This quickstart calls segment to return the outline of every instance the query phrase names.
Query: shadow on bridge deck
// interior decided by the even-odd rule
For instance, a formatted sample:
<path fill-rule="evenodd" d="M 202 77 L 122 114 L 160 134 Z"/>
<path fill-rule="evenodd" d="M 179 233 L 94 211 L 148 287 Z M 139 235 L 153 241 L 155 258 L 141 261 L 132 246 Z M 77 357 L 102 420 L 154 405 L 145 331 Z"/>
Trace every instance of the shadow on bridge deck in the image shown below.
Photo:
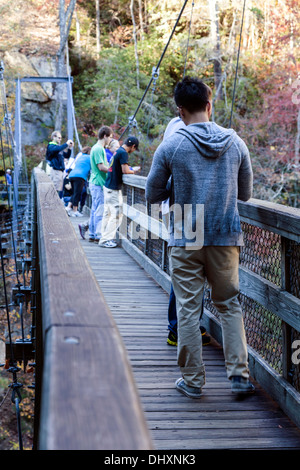
<path fill-rule="evenodd" d="M 167 319 L 168 295 L 122 248 L 106 249 L 80 238 L 78 227 L 86 218 L 70 218 L 89 262 L 117 324 L 127 350 L 151 435 L 156 449 L 300 449 L 300 431 L 284 414 L 277 404 L 255 383 L 257 393 L 240 401 L 231 394 L 230 384 L 226 376 L 222 348 L 213 339 L 212 344 L 203 347 L 206 370 L 206 384 L 203 390 L 203 397 L 199 400 L 190 399 L 178 393 L 174 386 L 174 382 L 180 375 L 176 360 L 176 348 L 167 344 Z"/>

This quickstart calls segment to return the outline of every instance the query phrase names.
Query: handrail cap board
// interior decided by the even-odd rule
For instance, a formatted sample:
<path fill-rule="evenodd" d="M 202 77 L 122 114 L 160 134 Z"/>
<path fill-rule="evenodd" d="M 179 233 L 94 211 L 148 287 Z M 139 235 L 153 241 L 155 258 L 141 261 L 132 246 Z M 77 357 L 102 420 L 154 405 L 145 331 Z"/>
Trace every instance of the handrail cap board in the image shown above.
<path fill-rule="evenodd" d="M 249 223 L 251 222 L 261 224 L 258 226 L 268 229 L 274 229 L 275 233 L 280 233 L 295 240 L 300 242 L 300 209 L 268 201 L 252 198 L 246 202 L 238 200 L 238 207 L 241 218 L 246 218 Z M 146 186 L 147 177 L 138 175 L 130 175 L 123 175 L 123 181 L 127 186 L 137 187 L 144 190 Z"/>
<path fill-rule="evenodd" d="M 238 207 L 241 218 L 247 219 L 247 222 L 259 225 L 261 228 L 265 228 L 292 239 L 300 242 L 300 209 L 284 205 L 256 199 L 253 198 L 246 202 L 238 201 Z"/>
<path fill-rule="evenodd" d="M 139 399 L 124 349 L 120 345 L 122 341 L 116 329 L 78 327 L 53 327 L 47 337 L 45 347 L 45 358 L 43 384 L 44 391 L 41 412 L 40 435 L 40 450 L 134 450 L 151 449 L 152 446 L 139 404 Z"/>
<path fill-rule="evenodd" d="M 53 450 L 152 449 L 152 443 L 146 424 L 127 354 L 115 322 L 96 279 L 91 269 L 72 225 L 49 177 L 42 170 L 34 169 L 33 176 L 36 185 L 37 207 L 37 216 L 41 294 L 44 356 L 39 437 L 39 448 Z"/>
<path fill-rule="evenodd" d="M 46 331 L 53 325 L 62 325 L 71 324 L 97 326 L 111 326 L 113 322 L 113 317 L 107 314 L 108 308 L 104 298 L 76 235 L 73 226 L 69 223 L 67 214 L 58 197 L 52 183 L 47 176 L 39 175 L 39 182 L 37 190 L 38 200 L 37 208 L 38 216 L 38 227 L 39 247 L 44 307 L 44 330 Z M 97 306 L 94 300 L 97 296 Z"/>

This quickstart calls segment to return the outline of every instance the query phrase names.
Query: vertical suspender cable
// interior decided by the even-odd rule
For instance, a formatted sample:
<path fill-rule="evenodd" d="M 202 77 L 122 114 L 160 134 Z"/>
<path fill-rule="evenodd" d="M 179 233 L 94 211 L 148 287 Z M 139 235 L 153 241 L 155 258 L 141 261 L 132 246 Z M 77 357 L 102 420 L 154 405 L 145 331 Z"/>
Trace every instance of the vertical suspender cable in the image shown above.
<path fill-rule="evenodd" d="M 231 110 L 231 114 L 230 118 L 229 127 L 231 127 L 233 114 L 233 109 L 235 97 L 236 86 L 238 69 L 240 52 L 241 42 L 243 26 L 244 17 L 245 7 L 246 0 L 244 0 L 242 16 L 240 32 L 239 44 L 238 51 L 237 61 L 236 66 L 235 77 L 233 93 Z"/>
<path fill-rule="evenodd" d="M 9 339 L 11 351 L 11 367 L 7 370 L 13 374 L 13 382 L 10 386 L 12 389 L 12 396 L 11 400 L 14 404 L 16 409 L 17 424 L 18 430 L 19 446 L 20 450 L 23 450 L 22 436 L 21 431 L 21 420 L 19 404 L 22 398 L 19 389 L 23 386 L 17 380 L 17 373 L 20 369 L 16 365 L 14 354 L 11 328 L 10 325 L 9 310 L 9 306 L 6 286 L 4 262 L 4 255 L 2 245 L 1 232 L 0 234 L 0 243 L 1 265 L 3 280 L 5 300 L 5 305 L 6 309 L 9 335 Z M 14 169 L 16 168 L 16 174 L 17 184 L 14 180 L 14 193 L 18 194 L 18 189 L 19 173 L 21 166 L 21 155 L 17 151 L 16 146 L 11 127 L 8 112 L 3 72 L 4 72 L 4 67 L 2 61 L 1 64 L 0 70 L 1 90 L 3 93 L 3 110 L 7 120 L 9 135 L 14 153 Z M 10 224 L 11 222 L 12 239 L 13 251 L 16 269 L 17 285 L 20 293 L 20 284 L 18 274 L 15 240 L 14 224 L 11 215 L 11 204 L 9 200 Z M 5 170 L 5 162 L 4 151 L 1 128 L 0 129 L 0 147 L 2 152 L 4 168 Z M 8 185 L 6 180 L 7 195 L 8 193 Z M 16 220 L 17 218 L 17 206 L 16 208 Z M 18 83 L 20 85 L 19 80 Z"/>
<path fill-rule="evenodd" d="M 157 66 L 156 64 L 155 72 L 158 72 L 161 63 L 163 59 L 168 47 L 171 40 L 174 34 L 176 28 L 184 10 L 186 5 L 189 0 L 185 0 L 177 19 L 174 26 L 167 43 L 159 60 Z M 140 101 L 131 119 L 134 120 L 136 115 L 137 114 L 144 99 L 150 87 L 153 80 L 153 73 L 152 76 L 148 84 Z M 126 132 L 129 127 L 129 123 L 119 138 L 120 141 L 122 137 Z"/>
<path fill-rule="evenodd" d="M 20 285 L 18 275 L 17 265 L 16 250 L 15 235 L 17 228 L 17 208 L 14 203 L 12 209 L 9 199 L 9 205 L 10 219 L 12 234 L 12 242 L 14 257 L 15 264 L 16 268 L 17 284 Z M 3 103 L 3 109 L 4 115 L 8 116 L 8 107 L 6 97 L 6 92 L 4 80 L 4 66 L 2 61 L 1 63 L 0 74 L 1 88 Z M 15 164 L 20 161 L 20 157 L 17 153 L 16 144 L 13 135 L 10 121 L 8 118 L 8 128 L 15 159 Z M 0 128 L 0 144 L 3 157 L 3 165 L 5 171 L 5 163 L 3 142 L 2 133 Z M 15 190 L 18 191 L 18 182 L 13 181 L 14 187 L 14 200 L 15 198 Z M 7 196 L 8 194 L 8 186 L 6 180 L 6 184 Z M 7 139 L 8 145 L 9 143 L 9 139 Z"/>
<path fill-rule="evenodd" d="M 71 99 L 71 103 L 72 115 L 74 127 L 76 138 L 78 145 L 80 151 L 82 151 L 82 147 L 80 142 L 77 130 L 77 126 L 76 123 L 74 106 L 72 89 L 71 82 L 70 72 L 69 59 L 69 53 L 68 44 L 66 45 L 67 65 L 67 72 L 68 78 L 69 94 Z"/>
<path fill-rule="evenodd" d="M 188 41 L 187 39 L 186 54 L 185 61 L 183 74 L 183 78 L 185 77 L 186 69 L 188 54 L 189 45 L 190 39 L 191 29 L 193 13 L 194 4 L 194 0 L 193 0 L 192 4 L 190 20 L 189 24 Z"/>

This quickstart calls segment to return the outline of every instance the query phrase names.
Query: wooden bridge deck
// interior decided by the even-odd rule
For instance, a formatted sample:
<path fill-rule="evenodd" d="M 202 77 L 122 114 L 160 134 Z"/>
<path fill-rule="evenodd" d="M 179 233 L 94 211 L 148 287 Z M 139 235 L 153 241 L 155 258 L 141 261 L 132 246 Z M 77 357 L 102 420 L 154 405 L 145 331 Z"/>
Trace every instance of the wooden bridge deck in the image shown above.
<path fill-rule="evenodd" d="M 190 399 L 175 391 L 174 382 L 180 375 L 176 360 L 176 348 L 166 344 L 168 295 L 122 248 L 105 249 L 80 238 L 77 225 L 87 219 L 70 218 L 93 271 L 117 324 L 127 350 L 155 449 L 269 449 L 300 449 L 300 431 L 284 414 L 277 404 L 255 383 L 257 393 L 240 401 L 232 395 L 229 382 L 226 376 L 222 348 L 214 341 L 209 345 L 204 347 L 204 360 L 206 367 L 206 384 L 203 390 L 203 397 L 199 400 Z"/>

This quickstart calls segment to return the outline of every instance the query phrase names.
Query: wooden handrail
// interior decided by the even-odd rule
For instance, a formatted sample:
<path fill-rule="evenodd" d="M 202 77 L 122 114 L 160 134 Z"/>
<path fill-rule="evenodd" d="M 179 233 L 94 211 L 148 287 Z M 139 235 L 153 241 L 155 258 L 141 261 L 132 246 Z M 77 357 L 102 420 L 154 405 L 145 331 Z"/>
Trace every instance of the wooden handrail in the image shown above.
<path fill-rule="evenodd" d="M 238 201 L 238 207 L 241 218 L 241 220 L 272 231 L 293 240 L 300 242 L 300 209 L 287 206 L 262 200 L 251 198 L 248 202 Z M 123 181 L 126 185 L 142 189 L 145 189 L 147 177 L 136 175 L 123 175 Z"/>
<path fill-rule="evenodd" d="M 37 238 L 41 291 L 41 308 L 42 338 L 43 369 L 41 381 L 40 412 L 38 443 L 38 448 L 42 450 L 75 450 L 152 449 L 152 442 L 150 438 L 126 351 L 113 318 L 94 275 L 87 261 L 77 236 L 64 208 L 50 179 L 42 170 L 36 168 L 33 172 L 34 193 L 36 197 Z"/>
<path fill-rule="evenodd" d="M 299 260 L 297 266 L 293 265 L 293 279 L 291 267 L 291 246 L 300 244 L 300 209 L 285 206 L 270 202 L 255 199 L 251 199 L 247 202 L 238 201 L 238 208 L 242 222 L 260 233 L 259 237 L 266 232 L 276 238 L 269 239 L 268 244 L 277 243 L 279 247 L 279 256 L 281 264 L 279 277 L 272 282 L 265 277 L 260 272 L 261 265 L 257 265 L 259 274 L 247 268 L 247 262 L 242 263 L 240 267 L 240 286 L 241 294 L 248 297 L 258 305 L 282 321 L 282 375 L 275 371 L 257 351 L 248 345 L 250 370 L 253 376 L 276 400 L 296 424 L 300 427 L 300 393 L 290 384 L 293 367 L 291 360 L 292 355 L 291 328 L 300 333 L 300 301 L 297 289 L 298 281 L 295 277 L 295 268 L 300 272 Z M 123 175 L 124 194 L 128 194 L 128 200 L 124 198 L 124 213 L 127 219 L 122 224 L 121 238 L 124 249 L 167 291 L 169 291 L 171 282 L 167 267 L 166 258 L 168 236 L 161 223 L 157 219 L 153 219 L 143 192 L 145 188 L 147 178 L 136 175 Z M 202 319 L 203 324 L 218 341 L 222 344 L 222 332 L 220 322 L 214 314 L 206 309 Z M 157 253 L 161 252 L 161 258 L 153 260 L 148 257 L 149 247 L 153 242 L 148 232 L 153 233 L 156 240 L 159 236 L 160 244 Z M 131 234 L 140 235 L 140 239 L 134 240 Z M 256 256 L 255 249 L 253 244 L 251 256 Z M 257 244 L 263 249 L 261 241 L 257 240 Z M 268 260 L 269 268 L 273 261 Z M 296 290 L 294 296 L 291 286 Z M 276 245 L 273 250 L 278 250 Z M 256 336 L 261 333 L 256 331 Z"/>
<path fill-rule="evenodd" d="M 299 330 L 300 326 L 300 300 L 284 290 L 246 268 L 241 266 L 240 269 L 240 286 L 242 291 L 246 292 L 251 292 L 251 297 L 266 308 L 271 310 L 294 328 Z M 300 237 L 300 210 L 295 208 L 287 207 L 281 205 L 254 199 L 252 199 L 247 203 L 239 201 L 239 210 L 242 220 L 252 224 L 275 232 L 294 240 Z M 150 230 L 152 234 L 166 242 L 168 241 L 168 236 L 166 228 L 157 220 L 149 216 L 140 210 L 140 203 L 136 208 L 124 203 L 124 213 L 126 217 L 132 220 L 144 230 Z M 130 186 L 145 189 L 146 177 L 125 175 L 123 178 L 124 183 Z"/>

